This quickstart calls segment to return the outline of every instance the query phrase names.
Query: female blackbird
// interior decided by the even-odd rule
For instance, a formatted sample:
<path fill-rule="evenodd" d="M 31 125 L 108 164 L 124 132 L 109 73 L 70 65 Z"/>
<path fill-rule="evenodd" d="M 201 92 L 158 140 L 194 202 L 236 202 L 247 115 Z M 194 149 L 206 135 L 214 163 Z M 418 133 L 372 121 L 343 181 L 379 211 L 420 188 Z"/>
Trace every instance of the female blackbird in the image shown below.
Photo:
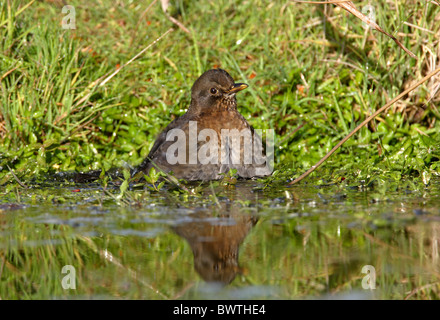
<path fill-rule="evenodd" d="M 213 180 L 220 179 L 231 169 L 236 169 L 238 176 L 245 178 L 270 175 L 272 171 L 264 153 L 261 137 L 254 130 L 237 110 L 236 93 L 248 87 L 245 83 L 235 83 L 230 75 L 222 69 L 212 69 L 201 75 L 195 82 L 191 91 L 191 102 L 187 112 L 170 123 L 161 133 L 155 142 L 147 157 L 140 166 L 135 169 L 133 176 L 140 172 L 148 175 L 152 167 L 173 174 L 176 178 L 190 180 Z"/>

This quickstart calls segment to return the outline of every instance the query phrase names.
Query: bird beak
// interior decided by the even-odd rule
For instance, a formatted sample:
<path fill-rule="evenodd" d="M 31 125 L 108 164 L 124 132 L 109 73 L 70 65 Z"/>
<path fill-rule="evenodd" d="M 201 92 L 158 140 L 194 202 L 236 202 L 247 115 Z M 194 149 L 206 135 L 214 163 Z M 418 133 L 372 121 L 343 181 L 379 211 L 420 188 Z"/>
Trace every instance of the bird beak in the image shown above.
<path fill-rule="evenodd" d="M 247 84 L 243 83 L 235 83 L 233 87 L 226 93 L 230 94 L 234 94 L 238 92 L 247 88 L 248 86 Z"/>

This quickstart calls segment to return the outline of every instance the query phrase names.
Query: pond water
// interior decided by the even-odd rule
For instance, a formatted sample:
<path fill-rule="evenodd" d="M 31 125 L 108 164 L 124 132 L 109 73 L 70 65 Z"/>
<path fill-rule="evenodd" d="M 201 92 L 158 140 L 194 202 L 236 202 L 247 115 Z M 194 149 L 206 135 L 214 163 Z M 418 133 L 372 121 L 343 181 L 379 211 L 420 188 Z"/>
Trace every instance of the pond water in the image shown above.
<path fill-rule="evenodd" d="M 158 193 L 142 188 L 130 189 L 122 198 L 118 187 L 103 187 L 96 183 L 80 184 L 54 182 L 35 185 L 0 195 L 0 299 L 322 299 L 440 299 L 440 182 L 437 178 L 427 187 L 414 188 L 377 183 L 371 186 L 341 185 L 318 185 L 308 182 L 288 188 L 282 185 L 267 187 L 256 181 L 240 181 L 235 185 L 206 184 L 197 188 L 199 194 L 195 196 L 173 190 L 167 185 Z"/>

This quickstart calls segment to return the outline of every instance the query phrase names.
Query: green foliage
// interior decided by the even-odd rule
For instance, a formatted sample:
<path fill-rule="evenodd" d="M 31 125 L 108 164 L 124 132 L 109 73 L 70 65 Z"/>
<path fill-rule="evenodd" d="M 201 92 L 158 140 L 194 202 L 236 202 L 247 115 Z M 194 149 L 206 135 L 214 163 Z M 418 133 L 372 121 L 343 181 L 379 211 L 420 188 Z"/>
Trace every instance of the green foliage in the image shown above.
<path fill-rule="evenodd" d="M 144 175 L 144 177 L 147 182 L 148 183 L 152 185 L 152 186 L 147 185 L 148 188 L 152 191 L 160 191 L 160 190 L 163 186 L 165 184 L 165 180 L 162 179 L 162 181 L 158 183 L 157 183 L 160 178 L 162 177 L 166 177 L 166 176 L 163 172 L 159 171 L 156 171 L 156 169 L 152 167 L 148 175 Z"/>
<path fill-rule="evenodd" d="M 221 181 L 221 184 L 225 186 L 232 186 L 236 184 L 238 175 L 237 174 L 237 169 L 230 169 L 227 173 L 223 174 L 223 177 Z"/>
<path fill-rule="evenodd" d="M 365 32 L 359 20 L 328 4 L 324 16 L 322 5 L 279 1 L 170 1 L 169 13 L 191 31 L 189 35 L 170 23 L 157 1 L 147 13 L 148 1 L 69 1 L 76 9 L 76 30 L 61 29 L 63 1 L 9 1 L 0 1 L 0 299 L 117 298 L 146 299 L 210 299 L 208 290 L 198 290 L 202 282 L 194 269 L 195 252 L 174 229 L 189 222 L 209 222 L 211 227 L 229 225 L 227 218 L 254 215 L 259 219 L 240 247 L 240 265 L 248 270 L 212 298 L 273 298 L 290 299 L 360 291 L 361 265 L 375 265 L 379 276 L 374 298 L 398 298 L 439 299 L 438 238 L 440 147 L 439 97 L 431 97 L 438 80 L 425 84 L 360 131 L 314 173 L 298 185 L 286 189 L 286 184 L 310 167 L 362 121 L 437 64 L 440 7 L 428 1 L 377 1 L 378 24 L 401 40 L 419 59 L 413 61 L 390 40 L 373 31 Z M 235 80 L 249 84 L 249 88 L 237 95 L 239 110 L 255 129 L 276 129 L 275 172 L 265 179 L 243 181 L 235 179 L 235 172 L 229 172 L 223 180 L 204 184 L 184 182 L 152 169 L 143 187 L 131 184 L 129 170 L 123 170 L 123 179 L 113 179 L 104 173 L 112 169 L 138 165 L 146 157 L 157 135 L 171 120 L 187 111 L 192 83 L 203 71 L 215 67 L 225 68 Z M 94 169 L 103 170 L 98 184 L 78 185 L 69 181 L 47 181 L 54 171 L 88 171 Z M 74 264 L 77 269 L 78 290 L 66 291 L 60 286 L 62 266 Z M 122 69 L 103 86 L 98 84 L 172 27 L 176 29 Z"/>
<path fill-rule="evenodd" d="M 168 10 L 192 32 L 189 36 L 179 29 L 175 30 L 114 76 L 103 87 L 97 84 L 170 28 L 170 23 L 156 4 L 147 15 L 140 20 L 141 9 L 134 2 L 126 5 L 106 1 L 105 7 L 75 1 L 77 30 L 61 29 L 61 5 L 56 2 L 33 2 L 27 8 L 19 1 L 3 1 L 0 5 L 0 90 L 0 184 L 14 180 L 7 167 L 11 167 L 21 179 L 27 180 L 51 171 L 83 171 L 121 167 L 126 163 L 136 166 L 144 159 L 161 129 L 175 117 L 184 113 L 189 104 L 191 85 L 202 71 L 217 66 L 227 69 L 236 80 L 248 83 L 250 87 L 238 96 L 239 109 L 255 128 L 274 128 L 276 132 L 276 169 L 282 172 L 282 181 L 296 176 L 313 165 L 345 135 L 375 110 L 403 89 L 406 84 L 421 77 L 428 57 L 420 47 L 420 42 L 408 39 L 406 45 L 420 57 L 417 63 L 384 37 L 373 40 L 346 36 L 366 34 L 360 21 L 349 15 L 338 16 L 338 23 L 327 22 L 325 38 L 323 24 L 308 25 L 320 16 L 319 5 L 271 3 L 268 7 L 264 1 L 248 2 L 174 2 Z M 404 107 L 392 108 L 347 142 L 315 175 L 327 180 L 346 176 L 357 182 L 379 175 L 384 179 L 420 179 L 427 185 L 432 175 L 438 175 L 440 127 L 438 111 L 434 106 L 438 99 L 428 102 L 431 86 L 415 91 Z M 377 19 L 385 29 L 411 32 L 415 40 L 422 36 L 429 47 L 433 42 L 440 26 L 434 22 L 440 8 L 433 5 L 413 6 L 409 13 L 406 5 L 383 3 Z M 402 21 L 419 25 L 421 20 L 428 34 L 418 29 L 407 30 Z M 261 33 L 261 22 L 266 25 L 267 32 Z M 332 58 L 337 53 L 339 61 Z"/>

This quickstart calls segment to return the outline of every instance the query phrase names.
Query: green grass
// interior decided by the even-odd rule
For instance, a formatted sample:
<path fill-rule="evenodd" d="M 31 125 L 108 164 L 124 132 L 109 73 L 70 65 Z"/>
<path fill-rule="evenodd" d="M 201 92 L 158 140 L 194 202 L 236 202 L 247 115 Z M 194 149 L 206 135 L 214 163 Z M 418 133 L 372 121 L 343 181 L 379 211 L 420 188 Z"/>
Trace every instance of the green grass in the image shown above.
<path fill-rule="evenodd" d="M 157 2 L 145 13 L 152 1 L 68 1 L 76 10 L 76 30 L 61 29 L 63 1 L 0 1 L 0 203 L 0 298 L 21 299 L 102 297 L 144 299 L 183 298 L 206 298 L 197 287 L 203 284 L 193 267 L 192 250 L 188 243 L 170 230 L 175 220 L 182 212 L 208 211 L 210 220 L 223 214 L 221 206 L 259 215 L 260 220 L 241 247 L 240 264 L 249 271 L 232 282 L 231 290 L 272 286 L 278 289 L 274 298 L 298 298 L 342 293 L 360 289 L 361 265 L 375 264 L 380 276 L 374 298 L 439 299 L 438 263 L 435 252 L 438 241 L 438 182 L 440 151 L 439 94 L 427 102 L 439 83 L 439 76 L 427 82 L 359 132 L 298 188 L 285 189 L 286 182 L 308 169 L 365 118 L 440 64 L 440 6 L 423 1 L 376 2 L 377 22 L 419 57 L 414 61 L 391 40 L 374 31 L 365 32 L 360 20 L 335 7 L 282 1 L 170 1 L 169 13 L 191 31 L 187 34 L 170 22 Z M 195 186 L 196 196 L 159 183 L 151 176 L 151 185 L 142 190 L 123 183 L 119 189 L 107 184 L 107 178 L 100 182 L 104 187 L 82 185 L 80 192 L 71 192 L 79 186 L 63 182 L 22 190 L 9 169 L 30 187 L 33 178 L 44 180 L 54 171 L 82 171 L 137 166 L 147 154 L 159 132 L 174 118 L 184 113 L 190 102 L 190 87 L 202 72 L 213 67 L 225 68 L 235 80 L 251 85 L 238 96 L 239 110 L 255 128 L 273 128 L 276 132 L 276 172 L 261 183 L 249 182 L 248 188 L 215 182 L 204 188 Z M 66 291 L 60 286 L 62 265 L 75 264 L 78 276 L 78 291 Z M 102 86 L 96 85 L 173 27 L 172 31 Z M 105 250 L 113 254 L 121 264 L 102 257 Z M 85 225 L 75 225 L 77 218 L 85 218 Z M 11 211 L 9 204 L 18 204 L 18 211 Z M 355 2 L 360 10 L 366 3 Z M 261 289 L 262 297 L 271 292 Z"/>
<path fill-rule="evenodd" d="M 150 3 L 105 1 L 70 1 L 76 10 L 76 30 L 61 29 L 62 1 L 36 1 L 22 11 L 24 1 L 3 1 L 0 5 L 0 185 L 14 180 L 8 166 L 23 180 L 55 171 L 84 171 L 138 165 L 147 154 L 158 133 L 175 117 L 183 114 L 189 105 L 191 85 L 203 71 L 215 67 L 225 68 L 236 81 L 246 82 L 251 86 L 238 96 L 239 109 L 255 128 L 275 128 L 277 136 L 276 168 L 282 181 L 297 176 L 316 162 L 347 133 L 374 111 L 427 73 L 439 59 L 440 6 L 420 1 L 380 2 L 376 6 L 377 21 L 384 29 L 398 37 L 419 59 L 413 60 L 391 40 L 376 32 L 365 32 L 360 20 L 332 6 L 319 5 L 270 1 L 171 1 L 170 13 L 190 30 L 190 35 L 172 24 L 163 13 L 159 3 L 155 3 L 147 13 L 142 15 Z M 421 86 L 350 140 L 318 172 L 319 177 L 336 181 L 343 176 L 353 182 L 380 178 L 396 180 L 410 178 L 426 184 L 433 174 L 438 175 L 440 152 L 439 95 L 427 102 L 438 81 L 439 77 Z M 172 26 L 174 30 L 102 86 L 96 86 L 97 80 L 110 74 L 167 31 Z M 404 23 L 418 25 L 419 30 Z M 324 15 L 330 18 L 323 24 Z M 359 2 L 359 10 L 366 3 Z"/>

